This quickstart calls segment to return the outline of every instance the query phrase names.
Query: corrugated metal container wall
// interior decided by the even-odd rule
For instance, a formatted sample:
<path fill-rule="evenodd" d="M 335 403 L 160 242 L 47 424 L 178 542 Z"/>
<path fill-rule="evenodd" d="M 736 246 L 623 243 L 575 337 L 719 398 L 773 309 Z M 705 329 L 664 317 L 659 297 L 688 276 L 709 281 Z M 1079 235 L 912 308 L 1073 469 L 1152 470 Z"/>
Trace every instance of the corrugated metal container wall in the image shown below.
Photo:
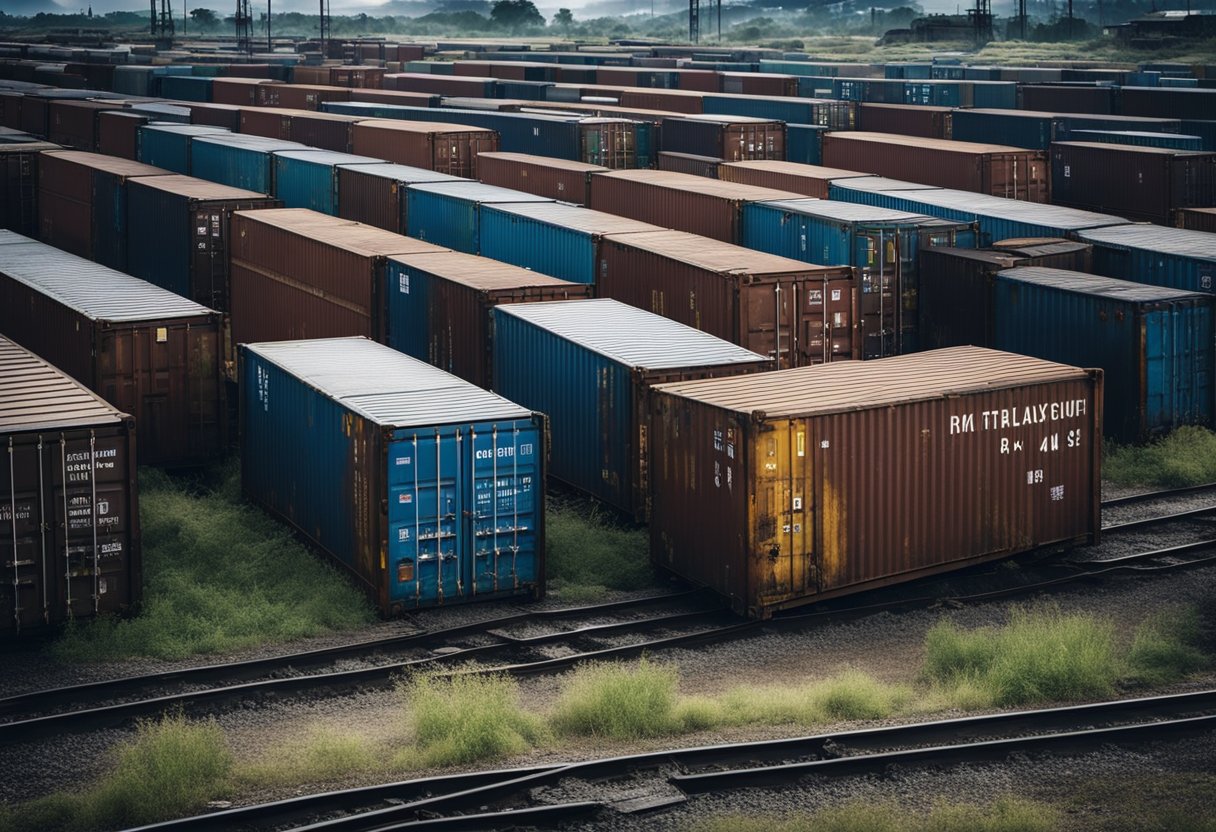
<path fill-rule="evenodd" d="M 849 133 L 830 133 L 824 137 L 823 152 L 825 164 L 843 169 L 858 170 L 882 176 L 898 176 L 913 173 L 918 181 L 928 185 L 965 190 L 1008 198 L 1044 203 L 1049 200 L 1049 167 L 1044 153 L 1014 147 L 870 133 L 853 132 Z"/>
<path fill-rule="evenodd" d="M 833 180 L 874 176 L 866 173 L 790 162 L 769 161 L 726 163 L 719 168 L 719 178 L 725 181 L 786 191 L 820 199 L 828 199 L 830 184 Z"/>
<path fill-rule="evenodd" d="M 227 185 L 266 194 L 273 193 L 274 153 L 280 151 L 309 149 L 295 142 L 232 134 L 193 136 L 190 141 L 191 164 L 190 175 Z"/>
<path fill-rule="evenodd" d="M 543 275 L 490 259 L 457 252 L 435 254 L 405 255 L 388 258 L 386 273 L 385 301 L 387 306 L 386 344 L 486 389 L 492 388 L 492 307 L 506 303 L 526 303 L 591 297 L 591 287 Z"/>
<path fill-rule="evenodd" d="M 852 101 L 804 98 L 705 94 L 703 98 L 703 112 L 708 114 L 741 115 L 775 119 L 789 123 L 825 126 L 832 130 L 852 130 L 857 128 L 857 103 Z"/>
<path fill-rule="evenodd" d="M 295 84 L 266 84 L 256 87 L 257 107 L 280 107 L 315 111 L 320 109 L 322 104 L 328 102 L 350 101 L 350 89 L 345 87 L 318 86 Z"/>
<path fill-rule="evenodd" d="M 390 121 L 361 121 L 353 127 L 353 149 L 355 153 L 462 177 L 475 177 L 477 170 L 477 157 L 479 153 L 497 151 L 499 146 L 497 133 L 491 130 L 454 124 Z"/>
<path fill-rule="evenodd" d="M 407 229 L 410 236 L 470 254 L 480 254 L 480 220 L 481 206 L 486 204 L 552 202 L 544 197 L 471 181 L 448 183 L 426 183 L 410 186 L 407 190 Z"/>
<path fill-rule="evenodd" d="M 480 153 L 478 159 L 478 175 L 483 183 L 517 190 L 552 199 L 583 205 L 587 203 L 591 174 L 609 171 L 606 167 L 568 160 L 522 154 L 501 153 Z"/>
<path fill-rule="evenodd" d="M 348 116 L 320 112 L 295 114 L 289 116 L 288 133 L 287 138 L 310 147 L 344 153 L 352 152 L 353 145 L 353 125 L 358 119 Z"/>
<path fill-rule="evenodd" d="M 235 343 L 353 336 L 364 336 L 384 340 L 384 264 L 388 255 L 444 251 L 428 243 L 304 209 L 277 209 L 237 212 L 232 217 L 230 273 L 232 338 Z"/>
<path fill-rule="evenodd" d="M 225 77 L 213 79 L 211 101 L 215 103 L 242 106 L 258 106 L 257 87 L 263 84 L 275 83 L 269 79 L 261 78 L 243 78 Z"/>
<path fill-rule="evenodd" d="M 648 231 L 661 231 L 661 227 L 615 215 L 555 202 L 542 203 L 514 203 L 485 205 L 479 213 L 479 243 L 483 256 L 578 283 L 594 284 L 597 276 L 601 242 L 606 236 Z"/>
<path fill-rule="evenodd" d="M 1216 252 L 1211 235 L 1203 232 L 1161 227 L 1153 225 L 1128 225 L 1109 228 L 1086 229 L 1077 233 L 1078 238 L 1093 245 L 1093 268 L 1096 273 L 1110 277 L 1197 292 L 1216 293 Z"/>
<path fill-rule="evenodd" d="M 229 282 L 230 220 L 234 211 L 281 207 L 278 200 L 259 194 L 184 176 L 140 177 L 130 183 L 128 191 L 128 269 L 130 274 L 215 310 L 226 312 L 230 309 Z"/>
<path fill-rule="evenodd" d="M 138 160 L 138 145 L 139 129 L 148 123 L 151 119 L 150 115 L 120 110 L 107 110 L 98 113 L 98 128 L 97 151 L 104 155 L 115 156 L 133 161 Z"/>
<path fill-rule="evenodd" d="M 296 529 L 352 575 L 385 615 L 398 615 L 408 609 L 515 595 L 542 596 L 544 588 L 545 418 L 386 347 L 359 339 L 331 339 L 244 346 L 241 358 L 242 485 L 245 495 Z"/>
<path fill-rule="evenodd" d="M 8 229 L 29 237 L 38 237 L 40 224 L 38 208 L 38 186 L 39 154 L 45 150 L 60 150 L 59 146 L 46 142 L 32 142 L 20 144 L 0 144 L 0 228 Z"/>
<path fill-rule="evenodd" d="M 199 125 L 175 125 L 149 124 L 139 128 L 138 135 L 138 158 L 140 162 L 181 174 L 189 174 L 191 167 L 191 148 L 192 138 L 198 136 L 228 134 L 227 128 Z"/>
<path fill-rule="evenodd" d="M 5 580 L 0 586 L 0 638 L 101 614 L 126 612 L 143 597 L 134 419 L 105 402 L 76 381 L 5 337 L 0 340 L 0 441 L 8 447 L 0 479 L 0 547 L 10 559 Z"/>
<path fill-rule="evenodd" d="M 727 116 L 691 116 L 662 119 L 663 147 L 665 151 L 721 158 L 729 162 L 745 160 L 770 159 L 784 160 L 786 156 L 786 129 L 783 122 Z"/>
<path fill-rule="evenodd" d="M 1176 133 L 1160 133 L 1141 131 L 1095 130 L 1080 129 L 1068 131 L 1068 141 L 1092 142 L 1162 148 L 1189 151 L 1204 151 L 1204 142 L 1201 136 L 1187 135 Z"/>
<path fill-rule="evenodd" d="M 615 301 L 604 299 L 502 306 L 494 308 L 494 390 L 550 416 L 552 475 L 644 521 L 647 516 L 650 443 L 646 432 L 650 385 L 667 381 L 739 375 L 771 369 L 771 360 L 709 335 Z"/>
<path fill-rule="evenodd" d="M 304 111 L 280 108 L 259 107 L 255 108 L 242 108 L 240 115 L 239 130 L 241 134 L 279 140 L 289 140 L 290 126 L 290 118 L 293 114 Z"/>
<path fill-rule="evenodd" d="M 40 158 L 39 189 L 40 239 L 60 249 L 93 260 L 114 269 L 125 270 L 127 261 L 126 196 L 128 179 L 135 177 L 165 175 L 167 171 L 137 162 L 78 151 L 45 152 Z"/>
<path fill-rule="evenodd" d="M 82 383 L 125 412 L 134 415 L 139 426 L 139 459 L 141 464 L 192 465 L 213 461 L 226 448 L 226 410 L 222 377 L 222 315 L 148 283 L 9 232 L 0 232 L 0 330 Z"/>
<path fill-rule="evenodd" d="M 1021 108 L 1028 110 L 1047 112 L 1110 114 L 1115 113 L 1115 99 L 1116 89 L 1108 86 L 1098 87 L 1036 85 L 1026 85 L 1021 88 Z"/>
<path fill-rule="evenodd" d="M 220 127 L 235 132 L 239 132 L 241 107 L 232 105 L 218 104 L 202 104 L 196 103 L 189 106 L 189 116 L 188 123 L 199 126 L 207 126 Z"/>
<path fill-rule="evenodd" d="M 1059 204 L 1089 210 L 1108 211 L 1135 219 L 1170 225 L 1174 208 L 1205 207 L 1216 205 L 1216 153 L 1193 153 L 1154 148 L 1083 142 L 1058 142 L 1051 147 L 1053 200 Z"/>
<path fill-rule="evenodd" d="M 170 75 L 159 79 L 159 94 L 166 98 L 180 100 L 202 102 L 212 102 L 213 78 Z"/>
<path fill-rule="evenodd" d="M 816 165 L 822 163 L 822 137 L 830 128 L 817 125 L 787 124 L 787 161 Z"/>
<path fill-rule="evenodd" d="M 337 173 L 338 166 L 355 166 L 363 164 L 383 164 L 379 159 L 323 150 L 282 151 L 274 154 L 274 195 L 288 208 L 306 208 L 335 216 L 339 215 L 339 193 Z"/>
<path fill-rule="evenodd" d="M 658 154 L 658 170 L 703 177 L 711 179 L 717 179 L 717 169 L 724 162 L 721 158 L 663 151 Z"/>
<path fill-rule="evenodd" d="M 1185 424 L 1211 425 L 1214 393 L 1213 370 L 1213 300 L 1210 296 L 1060 270 L 1026 267 L 999 272 L 994 283 L 995 347 L 1055 361 L 1101 367 L 1105 375 L 1104 435 L 1121 442 L 1138 442 Z"/>
<path fill-rule="evenodd" d="M 1208 119 L 1216 109 L 1216 90 L 1212 89 L 1161 88 L 1124 86 L 1119 89 L 1117 97 L 1119 112 L 1124 115 L 1152 117 L 1194 119 Z"/>
<path fill-rule="evenodd" d="M 736 611 L 762 617 L 787 607 L 903 581 L 1052 544 L 1096 542 L 1100 532 L 1101 374 L 1039 360 L 973 348 L 959 348 L 868 362 L 806 368 L 727 381 L 688 382 L 657 387 L 651 412 L 652 482 L 651 558 L 656 564 L 724 595 Z M 1007 453 L 1016 441 L 1025 451 Z"/>
<path fill-rule="evenodd" d="M 337 169 L 339 216 L 404 235 L 407 229 L 407 187 L 420 183 L 465 181 L 460 178 L 426 169 L 388 163 L 364 164 L 347 167 L 339 165 Z"/>
<path fill-rule="evenodd" d="M 973 247 L 976 235 L 973 225 L 864 205 L 808 199 L 751 204 L 743 211 L 743 245 L 761 251 L 815 264 L 852 266 L 857 269 L 863 358 L 875 358 L 919 350 L 917 331 L 919 252 L 934 245 Z"/>
<path fill-rule="evenodd" d="M 1216 233 L 1216 208 L 1187 208 L 1178 210 L 1175 214 L 1175 225 L 1180 228 L 1197 231 Z"/>
<path fill-rule="evenodd" d="M 673 319 L 777 360 L 780 366 L 796 366 L 861 357 L 857 325 L 857 285 L 852 268 L 817 266 L 751 250 L 678 231 L 656 231 L 610 236 L 601 241 L 597 293 Z"/>
<path fill-rule="evenodd" d="M 999 271 L 1030 263 L 1027 259 L 1009 252 L 938 247 L 922 252 L 918 322 L 922 348 L 929 349 L 962 346 L 992 347 L 995 342 L 992 282 Z"/>
<path fill-rule="evenodd" d="M 97 152 L 97 117 L 100 111 L 115 108 L 116 104 L 87 101 L 51 101 L 48 108 L 48 140 L 54 143 L 89 152 Z"/>
<path fill-rule="evenodd" d="M 951 130 L 953 109 L 946 107 L 919 106 L 896 104 L 861 103 L 858 110 L 859 128 L 864 131 L 942 139 L 952 139 Z"/>

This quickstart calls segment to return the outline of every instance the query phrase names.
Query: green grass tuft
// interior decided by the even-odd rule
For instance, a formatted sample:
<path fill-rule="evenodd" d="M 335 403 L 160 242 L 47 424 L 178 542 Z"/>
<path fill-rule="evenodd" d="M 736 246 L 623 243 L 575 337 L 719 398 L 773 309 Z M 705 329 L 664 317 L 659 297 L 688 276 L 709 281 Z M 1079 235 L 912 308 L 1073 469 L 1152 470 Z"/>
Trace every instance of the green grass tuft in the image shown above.
<path fill-rule="evenodd" d="M 885 718 L 897 712 L 911 697 L 911 691 L 902 686 L 884 684 L 859 671 L 848 670 L 830 678 L 800 686 L 763 688 L 741 687 L 727 692 L 723 698 L 726 721 L 738 725 L 754 724 L 815 726 L 837 721 Z"/>
<path fill-rule="evenodd" d="M 556 731 L 566 735 L 606 737 L 623 740 L 660 736 L 681 730 L 680 719 L 687 719 L 703 727 L 708 712 L 703 706 L 676 714 L 678 677 L 674 666 L 659 664 L 643 659 L 635 664 L 615 663 L 584 664 L 562 678 L 561 691 L 552 716 L 552 723 Z"/>
<path fill-rule="evenodd" d="M 1118 486 L 1182 487 L 1216 481 L 1216 433 L 1200 427 L 1183 426 L 1159 440 L 1143 446 L 1120 446 L 1109 444 L 1104 448 L 1103 476 Z"/>
<path fill-rule="evenodd" d="M 1191 608 L 1170 608 L 1162 611 L 1140 624 L 1136 631 L 1128 657 L 1131 679 L 1144 684 L 1155 685 L 1167 684 L 1203 669 L 1208 663 L 1208 657 L 1201 647 L 1203 635 L 1199 613 Z"/>
<path fill-rule="evenodd" d="M 237 467 L 229 465 L 218 487 L 198 490 L 155 470 L 141 471 L 141 518 L 145 564 L 145 604 L 140 616 L 127 620 L 103 619 L 70 628 L 53 650 L 60 659 L 93 661 L 138 656 L 177 659 L 196 654 L 220 653 L 362 626 L 375 618 L 363 596 L 340 574 L 294 540 L 284 526 L 240 499 Z"/>
<path fill-rule="evenodd" d="M 546 565 L 550 590 L 557 597 L 572 603 L 589 603 L 601 600 L 609 590 L 638 590 L 654 585 L 654 573 L 648 558 L 648 539 L 645 529 L 623 527 L 612 522 L 596 508 L 581 510 L 582 504 L 562 505 L 551 503 L 547 510 L 546 537 Z"/>
<path fill-rule="evenodd" d="M 470 674 L 447 677 L 420 674 L 409 680 L 402 688 L 409 711 L 410 728 L 417 748 L 400 765 L 407 768 L 415 763 L 425 766 L 451 766 L 496 759 L 524 752 L 544 737 L 542 720 L 520 708 L 518 683 L 506 675 L 479 676 Z"/>
<path fill-rule="evenodd" d="M 316 725 L 304 731 L 301 736 L 271 750 L 255 762 L 238 767 L 235 777 L 242 785 L 258 788 L 272 786 L 335 781 L 356 774 L 376 771 L 384 759 L 371 742 L 364 737 L 348 733 L 326 725 Z"/>
<path fill-rule="evenodd" d="M 985 807 L 947 803 L 937 805 L 927 814 L 916 814 L 893 804 L 852 803 L 808 813 L 783 817 L 734 815 L 723 816 L 692 827 L 696 832 L 1049 832 L 1058 828 L 1060 817 L 1056 810 L 1044 804 L 1010 797 L 1004 797 Z"/>

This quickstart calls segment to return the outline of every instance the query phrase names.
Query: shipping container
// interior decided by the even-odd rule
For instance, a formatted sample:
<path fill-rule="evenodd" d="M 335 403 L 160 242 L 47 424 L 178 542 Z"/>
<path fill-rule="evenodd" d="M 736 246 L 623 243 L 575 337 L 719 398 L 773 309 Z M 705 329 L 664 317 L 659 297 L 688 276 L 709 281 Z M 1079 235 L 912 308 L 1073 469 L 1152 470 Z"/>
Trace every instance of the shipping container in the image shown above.
<path fill-rule="evenodd" d="M 188 76 L 171 75 L 159 78 L 159 95 L 170 99 L 200 102 L 209 102 L 213 101 L 212 94 L 213 78 Z"/>
<path fill-rule="evenodd" d="M 409 609 L 510 596 L 540 597 L 544 591 L 545 418 L 394 350 L 363 339 L 326 339 L 243 346 L 241 357 L 242 488 L 246 496 L 289 525 L 352 575 L 384 615 L 398 615 Z"/>
<path fill-rule="evenodd" d="M 548 414 L 552 447 L 550 474 L 643 522 L 648 515 L 649 469 L 652 448 L 646 435 L 651 386 L 663 382 L 739 375 L 772 369 L 772 360 L 728 342 L 667 319 L 610 299 L 514 304 L 494 308 L 494 389 L 502 395 Z"/>
<path fill-rule="evenodd" d="M 241 106 L 255 106 L 259 104 L 257 90 L 259 86 L 272 84 L 276 83 L 268 78 L 225 77 L 213 79 L 211 103 Z"/>
<path fill-rule="evenodd" d="M 380 158 L 401 164 L 425 168 L 451 175 L 471 178 L 476 176 L 478 153 L 498 151 L 499 146 L 497 134 L 493 130 L 448 123 L 434 123 L 386 120 L 370 120 L 357 123 L 353 128 L 353 151 L 358 154 Z"/>
<path fill-rule="evenodd" d="M 1169 225 L 1175 208 L 1216 206 L 1216 153 L 1178 151 L 1155 148 L 1084 142 L 1060 142 L 1052 144 L 1051 152 L 1053 201 L 1061 205 L 1082 209 L 1115 213 L 1133 219 Z"/>
<path fill-rule="evenodd" d="M 916 180 L 925 184 L 1041 203 L 1049 201 L 1049 166 L 1042 152 L 1007 146 L 858 132 L 827 134 L 823 141 L 823 155 L 826 166 L 867 172 L 882 176 L 912 175 Z"/>
<path fill-rule="evenodd" d="M 609 171 L 606 167 L 568 160 L 518 153 L 501 152 L 497 153 L 480 153 L 478 157 L 478 176 L 483 183 L 516 190 L 552 199 L 583 205 L 587 204 L 591 175 Z"/>
<path fill-rule="evenodd" d="M 953 109 L 949 107 L 919 106 L 898 104 L 860 103 L 858 110 L 859 129 L 870 132 L 905 135 L 939 139 L 951 139 Z"/>
<path fill-rule="evenodd" d="M 0 545 L 8 556 L 6 580 L 0 584 L 0 639 L 102 614 L 126 613 L 134 608 L 142 598 L 142 567 L 135 454 L 136 444 L 134 419 L 101 399 L 80 383 L 7 338 L 0 337 L 0 440 L 7 446 L 5 472 L 0 475 Z"/>
<path fill-rule="evenodd" d="M 1030 265 L 1088 273 L 1092 272 L 1092 260 L 1093 246 L 1086 243 L 1060 238 L 1011 238 L 993 242 L 991 248 L 996 251 L 1012 254 L 1025 260 L 1018 265 Z"/>
<path fill-rule="evenodd" d="M 274 194 L 274 154 L 279 151 L 308 150 L 305 146 L 295 142 L 236 134 L 209 134 L 190 137 L 190 175 L 235 187 L 266 194 Z"/>
<path fill-rule="evenodd" d="M 720 158 L 730 162 L 746 160 L 771 159 L 784 160 L 786 156 L 786 129 L 783 122 L 739 116 L 699 115 L 667 118 L 662 119 L 662 141 L 664 151 Z"/>
<path fill-rule="evenodd" d="M 602 241 L 609 236 L 663 230 L 662 227 L 615 215 L 557 202 L 492 203 L 483 207 L 478 216 L 480 249 L 483 256 L 574 282 L 592 284 L 596 282 Z"/>
<path fill-rule="evenodd" d="M 328 102 L 350 101 L 350 89 L 346 87 L 320 86 L 297 84 L 263 84 L 255 88 L 256 100 L 255 104 L 259 107 L 278 107 L 316 111 L 321 109 L 321 105 Z"/>
<path fill-rule="evenodd" d="M 139 429 L 139 463 L 171 466 L 204 464 L 222 455 L 227 444 L 222 357 L 222 314 L 141 280 L 6 231 L 0 233 L 0 332 L 31 350 L 136 419 Z"/>
<path fill-rule="evenodd" d="M 460 76 L 446 76 L 424 73 L 391 73 L 384 76 L 384 87 L 388 89 L 432 95 L 486 98 L 496 98 L 498 82 L 495 78 Z"/>
<path fill-rule="evenodd" d="M 1216 89 L 1160 88 L 1124 86 L 1118 90 L 1117 100 L 1120 114 L 1125 115 L 1149 117 L 1191 119 L 1209 119 L 1216 110 Z"/>
<path fill-rule="evenodd" d="M 1055 361 L 1103 368 L 1105 380 L 1103 435 L 1118 442 L 1139 442 L 1187 424 L 1211 425 L 1213 410 L 1214 301 L 1212 296 L 1068 271 L 1023 266 L 998 273 L 993 284 L 994 335 L 996 348 Z"/>
<path fill-rule="evenodd" d="M 861 331 L 862 357 L 867 359 L 918 351 L 918 252 L 933 246 L 975 246 L 976 231 L 973 225 L 872 206 L 815 199 L 799 199 L 749 204 L 744 208 L 742 244 L 757 250 L 810 263 L 856 267 L 858 279 L 859 306 L 857 323 Z"/>
<path fill-rule="evenodd" d="M 718 179 L 718 168 L 723 162 L 722 158 L 683 153 L 679 153 L 663 151 L 658 154 L 658 170 L 713 179 Z"/>
<path fill-rule="evenodd" d="M 269 107 L 248 107 L 240 109 L 239 130 L 241 134 L 279 140 L 290 140 L 290 116 L 307 111 Z"/>
<path fill-rule="evenodd" d="M 467 181 L 460 178 L 426 169 L 389 163 L 361 164 L 349 167 L 341 166 L 337 167 L 339 216 L 400 234 L 407 232 L 407 187 L 422 183 Z"/>
<path fill-rule="evenodd" d="M 261 194 L 186 176 L 169 175 L 153 177 L 140 177 L 130 182 L 127 195 L 128 269 L 130 274 L 208 307 L 223 312 L 229 311 L 229 264 L 231 215 L 236 211 L 280 207 L 280 201 Z"/>
<path fill-rule="evenodd" d="M 1020 109 L 1045 112 L 1103 114 L 1116 114 L 1116 88 L 1109 86 L 1067 86 L 1045 85 L 1023 85 L 1020 92 Z"/>
<path fill-rule="evenodd" d="M 763 96 L 797 96 L 799 92 L 798 78 L 786 74 L 759 72 L 721 72 L 719 76 L 722 89 L 709 91 L 724 93 Z"/>
<path fill-rule="evenodd" d="M 213 103 L 208 104 L 194 103 L 189 106 L 188 115 L 189 113 L 188 123 L 201 126 L 221 127 L 232 132 L 239 132 L 240 124 L 240 114 L 243 108 L 239 106 Z"/>
<path fill-rule="evenodd" d="M 188 174 L 191 168 L 191 142 L 194 137 L 230 133 L 224 128 L 201 125 L 148 124 L 139 128 L 137 149 L 139 161 L 176 173 Z"/>
<path fill-rule="evenodd" d="M 1190 151 L 1201 151 L 1205 149 L 1202 137 L 1177 133 L 1135 131 L 1097 130 L 1079 129 L 1068 131 L 1067 140 L 1078 142 L 1095 142 Z"/>
<path fill-rule="evenodd" d="M 353 145 L 353 124 L 360 120 L 355 117 L 321 112 L 302 112 L 290 116 L 288 120 L 288 139 L 314 148 L 346 153 L 351 152 Z"/>
<path fill-rule="evenodd" d="M 480 215 L 482 206 L 503 203 L 542 203 L 551 201 L 545 197 L 472 181 L 444 183 L 421 183 L 407 188 L 407 230 L 410 236 L 469 254 L 480 254 Z"/>
<path fill-rule="evenodd" d="M 651 410 L 652 486 L 651 557 L 654 564 L 721 593 L 736 611 L 761 618 L 781 609 L 942 572 L 1048 545 L 1094 543 L 1100 535 L 1101 373 L 978 348 L 957 348 L 866 362 L 802 368 L 735 379 L 685 382 L 656 387 Z"/>
<path fill-rule="evenodd" d="M 769 161 L 754 161 L 725 164 L 719 167 L 718 176 L 723 180 L 737 183 L 786 191 L 818 199 L 827 199 L 831 181 L 861 177 L 873 177 L 873 174 L 791 162 Z"/>
<path fill-rule="evenodd" d="M 601 240 L 597 295 L 612 298 L 683 323 L 777 360 L 779 366 L 788 367 L 861 357 L 857 286 L 852 267 L 814 265 L 724 243 L 681 231 L 657 231 L 608 236 Z"/>
<path fill-rule="evenodd" d="M 1211 233 L 1216 233 L 1216 207 L 1210 208 L 1191 208 L 1181 209 L 1175 212 L 1175 225 L 1180 228 Z"/>
<path fill-rule="evenodd" d="M 351 91 L 351 102 L 381 103 L 430 108 L 439 106 L 441 96 L 390 90 L 379 90 L 357 89 Z"/>
<path fill-rule="evenodd" d="M 702 99 L 702 112 L 712 114 L 750 116 L 784 121 L 788 123 L 825 126 L 832 130 L 853 130 L 857 128 L 857 102 L 815 98 L 729 95 L 705 94 Z"/>
<path fill-rule="evenodd" d="M 1179 120 L 1154 119 L 1092 114 L 1078 114 L 1026 111 L 971 109 L 956 112 L 953 117 L 953 139 L 974 142 L 992 142 L 1039 150 L 1047 150 L 1052 142 L 1067 140 L 1074 131 L 1082 130 L 1151 131 L 1178 133 L 1181 125 Z"/>
<path fill-rule="evenodd" d="M 563 280 L 490 259 L 457 252 L 391 256 L 387 262 L 385 298 L 387 313 L 386 344 L 486 389 L 492 388 L 492 308 L 500 304 L 529 303 L 592 297 L 591 286 Z"/>
<path fill-rule="evenodd" d="M 1091 228 L 1078 231 L 1076 237 L 1093 246 L 1093 268 L 1097 274 L 1122 279 L 1202 293 L 1216 293 L 1216 246 L 1210 233 L 1142 224 L 1103 228 Z"/>
<path fill-rule="evenodd" d="M 631 170 L 596 175 L 592 179 L 588 207 L 730 243 L 737 243 L 741 234 L 741 213 L 743 206 L 751 202 L 799 198 L 796 193 L 708 179 L 703 177 L 665 171 Z"/>
<path fill-rule="evenodd" d="M 383 341 L 385 330 L 385 259 L 390 255 L 445 251 L 436 245 L 305 209 L 275 209 L 237 212 L 232 215 L 230 251 L 231 320 L 233 343 L 355 336 L 360 335 Z"/>
<path fill-rule="evenodd" d="M 149 123 L 151 116 L 125 110 L 106 110 L 98 113 L 97 138 L 97 152 L 109 156 L 115 156 L 134 161 L 138 161 L 138 147 L 139 129 Z"/>
<path fill-rule="evenodd" d="M 39 192 L 40 238 L 55 247 L 121 271 L 125 270 L 127 260 L 126 196 L 128 180 L 137 177 L 165 175 L 168 171 L 133 161 L 79 151 L 57 151 L 42 154 L 39 160 Z"/>
<path fill-rule="evenodd" d="M 338 167 L 355 167 L 367 164 L 384 164 L 380 159 L 330 151 L 309 149 L 305 150 L 278 152 L 274 154 L 274 196 L 289 208 L 305 208 L 336 216 L 340 214 L 338 179 Z"/>
<path fill-rule="evenodd" d="M 60 145 L 90 152 L 96 152 L 98 148 L 98 114 L 102 111 L 116 108 L 115 102 L 77 101 L 50 101 L 48 108 L 47 140 Z"/>
<path fill-rule="evenodd" d="M 35 237 L 39 234 L 40 224 L 38 208 L 38 187 L 39 157 L 42 152 L 61 150 L 59 146 L 48 142 L 34 141 L 17 144 L 0 143 L 0 229 L 7 229 L 29 237 Z"/>
<path fill-rule="evenodd" d="M 950 189 L 933 188 L 877 177 L 833 180 L 829 188 L 831 199 L 888 207 L 955 220 L 978 223 L 980 231 L 980 245 L 987 245 L 997 240 L 1015 237 L 1067 237 L 1085 229 L 1124 225 L 1127 221 L 1121 217 L 1056 206 L 1033 203 Z"/>
<path fill-rule="evenodd" d="M 817 165 L 822 163 L 822 137 L 830 129 L 820 125 L 787 124 L 787 161 Z"/>

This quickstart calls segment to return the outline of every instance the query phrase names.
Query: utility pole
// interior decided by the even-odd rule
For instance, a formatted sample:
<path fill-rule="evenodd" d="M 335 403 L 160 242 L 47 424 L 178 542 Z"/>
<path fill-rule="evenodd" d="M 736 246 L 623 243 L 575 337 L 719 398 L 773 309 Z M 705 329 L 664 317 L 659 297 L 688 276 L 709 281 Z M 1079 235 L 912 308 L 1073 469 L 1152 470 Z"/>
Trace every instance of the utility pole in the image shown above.
<path fill-rule="evenodd" d="M 272 0 L 267 0 L 267 19 L 266 23 L 267 45 L 267 52 L 269 53 L 273 51 L 272 46 Z"/>
<path fill-rule="evenodd" d="M 700 0 L 689 0 L 689 38 L 691 43 L 695 44 L 699 44 L 699 22 Z"/>
<path fill-rule="evenodd" d="M 328 42 L 330 38 L 331 27 L 330 6 L 329 0 L 320 0 L 320 33 L 321 49 L 323 57 L 328 58 Z"/>
<path fill-rule="evenodd" d="M 247 54 L 252 54 L 252 17 L 249 5 L 249 0 L 236 0 L 235 26 L 238 51 Z"/>

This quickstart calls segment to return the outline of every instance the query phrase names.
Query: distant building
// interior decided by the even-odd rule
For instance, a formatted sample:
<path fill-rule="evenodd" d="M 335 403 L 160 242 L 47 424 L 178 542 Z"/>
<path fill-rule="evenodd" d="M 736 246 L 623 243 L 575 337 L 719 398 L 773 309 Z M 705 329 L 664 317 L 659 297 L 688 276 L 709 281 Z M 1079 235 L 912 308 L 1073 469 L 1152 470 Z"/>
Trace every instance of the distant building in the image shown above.
<path fill-rule="evenodd" d="M 1150 13 L 1124 24 L 1106 27 L 1106 32 L 1125 42 L 1148 41 L 1158 44 L 1164 39 L 1190 40 L 1216 37 L 1216 14 L 1208 12 L 1177 10 L 1169 10 Z"/>

